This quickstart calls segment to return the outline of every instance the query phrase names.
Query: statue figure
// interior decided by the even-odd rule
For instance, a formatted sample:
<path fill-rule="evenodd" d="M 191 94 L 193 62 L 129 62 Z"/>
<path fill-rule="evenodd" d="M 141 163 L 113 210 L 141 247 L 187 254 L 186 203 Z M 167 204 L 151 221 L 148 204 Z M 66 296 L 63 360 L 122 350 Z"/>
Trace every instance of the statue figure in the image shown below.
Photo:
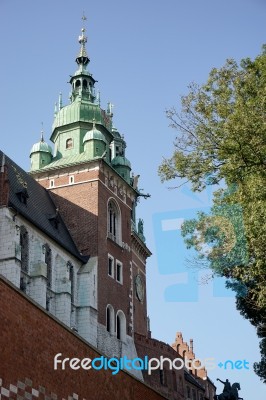
<path fill-rule="evenodd" d="M 223 392 L 219 395 L 214 396 L 215 400 L 243 400 L 243 399 L 238 397 L 238 390 L 240 390 L 240 384 L 238 383 L 233 383 L 231 387 L 231 385 L 228 379 L 227 378 L 225 382 L 218 378 L 216 379 L 222 383 L 223 383 L 224 387 Z"/>
<path fill-rule="evenodd" d="M 218 378 L 217 379 L 217 380 L 224 384 L 224 385 L 223 393 L 226 400 L 226 398 L 230 399 L 231 389 L 231 385 L 228 379 L 227 378 L 225 382 L 224 382 Z"/>
<path fill-rule="evenodd" d="M 146 240 L 144 234 L 144 223 L 143 219 L 139 219 L 138 226 L 138 235 L 143 242 L 145 243 Z"/>
<path fill-rule="evenodd" d="M 144 223 L 143 219 L 139 219 L 138 226 L 138 233 L 141 235 L 143 235 L 144 231 Z"/>

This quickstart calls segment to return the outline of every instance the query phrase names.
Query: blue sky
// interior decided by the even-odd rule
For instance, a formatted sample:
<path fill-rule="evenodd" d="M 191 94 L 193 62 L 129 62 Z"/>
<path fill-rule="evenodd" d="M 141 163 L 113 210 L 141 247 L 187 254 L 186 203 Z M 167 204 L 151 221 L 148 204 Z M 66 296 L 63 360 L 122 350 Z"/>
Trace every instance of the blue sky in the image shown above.
<path fill-rule="evenodd" d="M 177 246 L 171 255 L 163 249 L 170 237 L 173 242 L 179 233 L 178 228 L 162 230 L 163 225 L 161 221 L 178 219 L 210 205 L 210 193 L 191 194 L 188 187 L 178 190 L 168 190 L 169 184 L 161 184 L 156 171 L 163 157 L 171 154 L 175 132 L 168 125 L 164 110 L 173 106 L 179 107 L 179 96 L 188 92 L 187 86 L 191 82 L 204 83 L 212 67 L 221 67 L 227 58 L 239 59 L 246 57 L 254 58 L 260 51 L 265 39 L 266 27 L 266 2 L 262 0 L 141 0 L 131 2 L 127 0 L 100 1 L 76 0 L 0 0 L 0 44 L 2 56 L 0 67 L 2 108 L 1 129 L 1 149 L 25 169 L 29 169 L 29 152 L 32 144 L 39 140 L 42 121 L 47 141 L 51 133 L 54 105 L 61 91 L 63 95 L 63 103 L 67 104 L 70 87 L 67 83 L 70 75 L 76 70 L 75 58 L 79 49 L 77 38 L 80 32 L 83 9 L 87 17 L 87 48 L 91 61 L 88 68 L 98 82 L 97 87 L 101 93 L 102 108 L 110 101 L 114 104 L 114 124 L 125 137 L 127 144 L 127 156 L 130 160 L 135 174 L 140 174 L 140 187 L 153 196 L 147 200 L 143 199 L 138 207 L 138 217 L 144 218 L 147 243 L 154 255 L 148 260 L 148 306 L 153 336 L 172 344 L 176 331 L 182 331 L 185 341 L 193 338 L 196 355 L 201 358 L 213 357 L 218 361 L 228 359 L 247 359 L 251 363 L 259 358 L 258 341 L 254 328 L 235 311 L 234 299 L 222 290 L 219 297 L 213 294 L 213 285 L 199 285 L 201 275 L 186 269 L 186 254 L 181 242 L 177 240 Z M 220 370 L 211 371 L 210 376 L 215 381 L 217 377 L 241 382 L 241 394 L 245 400 L 253 400 L 256 391 L 256 400 L 265 400 L 265 387 L 251 370 L 226 371 Z M 192 292 L 191 298 L 176 296 L 183 290 Z M 185 285 L 189 276 L 192 284 L 181 290 L 181 285 Z M 217 383 L 218 393 L 222 390 L 222 385 Z"/>

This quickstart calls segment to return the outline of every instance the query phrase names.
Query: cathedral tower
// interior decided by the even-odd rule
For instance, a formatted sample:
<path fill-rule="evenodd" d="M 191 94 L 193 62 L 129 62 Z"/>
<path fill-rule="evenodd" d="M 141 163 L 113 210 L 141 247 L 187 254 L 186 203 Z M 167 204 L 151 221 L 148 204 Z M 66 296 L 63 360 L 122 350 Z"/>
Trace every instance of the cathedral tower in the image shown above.
<path fill-rule="evenodd" d="M 131 176 L 131 164 L 125 155 L 126 143 L 124 138 L 112 124 L 112 105 L 108 104 L 107 110 L 101 109 L 99 96 L 96 95 L 95 86 L 96 81 L 88 70 L 89 58 L 87 54 L 85 28 L 83 28 L 79 37 L 80 49 L 76 61 L 78 69 L 70 78 L 71 89 L 70 104 L 63 106 L 61 96 L 55 110 L 55 116 L 50 140 L 54 143 L 54 156 L 47 144 L 45 162 L 41 162 L 45 142 L 34 145 L 31 154 L 31 175 L 44 187 L 49 191 L 77 247 L 82 255 L 90 257 L 88 262 L 80 272 L 80 283 L 84 296 L 80 295 L 79 301 L 83 310 L 79 317 L 87 321 L 80 335 L 110 356 L 128 355 L 132 358 L 137 356 L 134 343 L 134 332 L 148 336 L 148 325 L 146 295 L 146 260 L 151 254 L 145 243 L 142 219 L 137 224 L 135 209 L 137 202 L 143 194 L 139 192 L 137 183 L 138 177 Z"/>

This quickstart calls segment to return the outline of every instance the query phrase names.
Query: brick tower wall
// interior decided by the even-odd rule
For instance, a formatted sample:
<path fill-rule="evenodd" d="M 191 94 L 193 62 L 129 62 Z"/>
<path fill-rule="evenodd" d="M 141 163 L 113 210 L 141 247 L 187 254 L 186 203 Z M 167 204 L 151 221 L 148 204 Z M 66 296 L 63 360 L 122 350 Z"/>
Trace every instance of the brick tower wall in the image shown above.
<path fill-rule="evenodd" d="M 35 177 L 41 185 L 48 189 L 64 220 L 81 254 L 98 257 L 98 322 L 104 326 L 106 325 L 106 308 L 108 304 L 113 305 L 115 316 L 119 309 L 123 311 L 127 322 L 126 333 L 132 336 L 132 327 L 136 327 L 138 332 L 142 334 L 147 334 L 146 288 L 144 301 L 140 304 L 135 295 L 134 279 L 139 269 L 143 272 L 143 280 L 146 287 L 145 262 L 139 260 L 139 256 L 135 256 L 132 251 L 131 234 L 131 214 L 133 189 L 128 187 L 121 178 L 108 166 L 101 165 L 101 161 L 95 161 L 86 167 L 76 166 L 62 168 L 56 172 L 42 173 Z M 108 238 L 107 220 L 108 222 L 108 202 L 111 198 L 115 201 L 121 213 L 121 224 L 122 240 L 118 243 Z M 119 262 L 123 264 L 123 284 L 117 282 L 115 275 L 112 279 L 108 274 L 108 253 L 114 258 L 114 263 Z M 72 175 L 73 183 L 69 183 Z M 53 179 L 53 186 L 50 185 Z"/>

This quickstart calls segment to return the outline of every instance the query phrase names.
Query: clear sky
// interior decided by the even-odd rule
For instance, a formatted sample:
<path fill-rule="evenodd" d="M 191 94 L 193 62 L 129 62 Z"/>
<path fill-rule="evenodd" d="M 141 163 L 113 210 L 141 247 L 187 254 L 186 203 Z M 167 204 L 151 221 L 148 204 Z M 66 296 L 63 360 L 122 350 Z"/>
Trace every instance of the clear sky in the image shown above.
<path fill-rule="evenodd" d="M 130 160 L 135 174 L 140 174 L 140 187 L 153 196 L 149 199 L 140 201 L 137 215 L 145 220 L 145 235 L 153 256 L 148 260 L 147 277 L 148 306 L 153 336 L 171 344 L 174 340 L 176 331 L 182 331 L 185 341 L 194 338 L 194 349 L 198 358 L 213 357 L 218 361 L 245 359 L 251 363 L 259 359 L 258 341 L 254 328 L 235 311 L 234 298 L 220 288 L 213 289 L 213 284 L 199 285 L 200 276 L 186 267 L 188 256 L 179 238 L 178 221 L 191 216 L 197 210 L 210 205 L 210 193 L 204 193 L 199 196 L 192 195 L 188 188 L 169 190 L 167 184 L 161 184 L 157 174 L 157 169 L 163 157 L 171 154 L 175 132 L 168 125 L 165 109 L 174 106 L 179 107 L 179 96 L 188 92 L 187 86 L 190 82 L 205 83 L 211 68 L 222 66 L 227 58 L 254 58 L 260 51 L 265 39 L 266 27 L 266 0 L 122 0 L 41 0 L 0 0 L 1 96 L 1 149 L 22 167 L 29 170 L 29 152 L 32 144 L 39 141 L 42 121 L 46 140 L 50 138 L 54 106 L 61 91 L 63 95 L 63 103 L 67 105 L 70 88 L 67 82 L 76 69 L 75 58 L 79 49 L 77 38 L 80 33 L 82 12 L 87 16 L 87 48 L 91 61 L 88 68 L 98 82 L 103 108 L 110 100 L 114 105 L 114 124 L 125 137 L 127 144 L 127 156 Z M 240 395 L 246 400 L 266 400 L 265 387 L 251 369 L 226 371 L 218 368 L 209 374 L 212 380 L 228 378 L 232 382 L 239 381 L 242 389 Z M 222 392 L 222 385 L 217 382 L 218 393 Z"/>

